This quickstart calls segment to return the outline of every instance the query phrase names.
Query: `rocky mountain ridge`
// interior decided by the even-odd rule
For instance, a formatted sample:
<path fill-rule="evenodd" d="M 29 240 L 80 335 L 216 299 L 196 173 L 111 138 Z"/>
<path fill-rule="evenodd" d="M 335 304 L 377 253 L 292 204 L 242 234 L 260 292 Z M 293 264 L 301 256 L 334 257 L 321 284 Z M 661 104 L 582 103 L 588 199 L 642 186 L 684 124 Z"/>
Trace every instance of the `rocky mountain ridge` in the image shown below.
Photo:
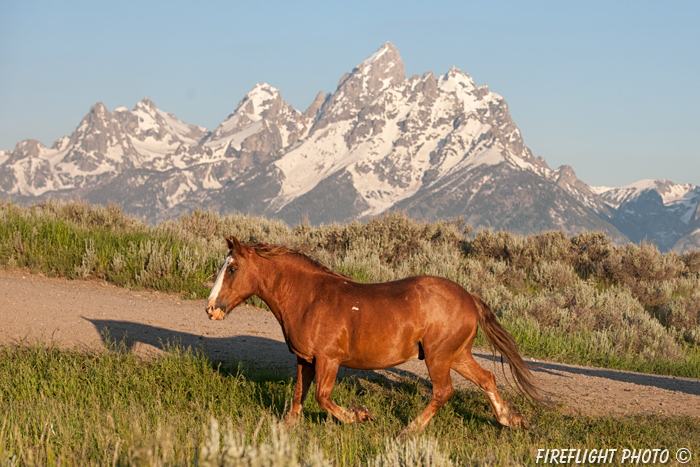
<path fill-rule="evenodd" d="M 334 93 L 320 93 L 303 113 L 286 103 L 277 89 L 265 83 L 256 85 L 238 104 L 233 112 L 213 131 L 185 123 L 145 98 L 131 110 L 121 106 L 110 113 L 102 103 L 95 104 L 70 137 L 62 137 L 49 148 L 34 140 L 21 141 L 12 151 L 0 151 L 0 196 L 26 204 L 46 199 L 82 199 L 97 203 L 118 202 L 126 211 L 152 223 L 201 208 L 225 214 L 236 212 L 279 217 L 292 224 L 308 219 L 312 223 L 344 222 L 379 215 L 391 209 L 405 210 L 412 217 L 431 220 L 461 217 L 475 228 L 507 229 L 524 235 L 553 229 L 572 234 L 585 230 L 603 231 L 617 242 L 651 240 L 663 250 L 700 247 L 700 187 L 665 181 L 646 181 L 620 188 L 590 187 L 577 178 L 572 168 L 564 166 L 552 171 L 543 159 L 534 156 L 526 146 L 502 96 L 476 84 L 470 76 L 454 67 L 437 78 L 432 72 L 408 78 L 398 50 L 389 42 L 341 78 Z"/>

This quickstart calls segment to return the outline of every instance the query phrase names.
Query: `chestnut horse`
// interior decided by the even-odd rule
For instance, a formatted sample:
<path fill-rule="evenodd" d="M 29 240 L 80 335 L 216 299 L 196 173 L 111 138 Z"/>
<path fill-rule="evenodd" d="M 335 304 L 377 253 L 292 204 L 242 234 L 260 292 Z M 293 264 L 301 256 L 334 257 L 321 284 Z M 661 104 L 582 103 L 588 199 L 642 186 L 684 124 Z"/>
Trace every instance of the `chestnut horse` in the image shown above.
<path fill-rule="evenodd" d="M 236 237 L 226 238 L 229 252 L 207 300 L 206 312 L 211 320 L 221 320 L 235 307 L 254 294 L 266 303 L 281 325 L 289 350 L 297 356 L 297 377 L 292 405 L 287 417 L 288 424 L 297 421 L 311 383 L 316 378 L 316 399 L 320 407 L 344 422 L 362 422 L 375 419 L 365 407 L 342 408 L 330 399 L 339 366 L 369 370 L 391 367 L 415 358 L 425 359 L 433 387 L 433 397 L 428 405 L 408 427 L 411 431 L 421 432 L 437 411 L 453 395 L 450 368 L 475 383 L 487 396 L 500 424 L 516 428 L 529 428 L 525 419 L 504 402 L 497 390 L 494 375 L 477 364 L 471 352 L 479 323 L 489 343 L 507 359 L 519 390 L 538 402 L 539 396 L 528 367 L 519 354 L 512 336 L 502 327 L 486 304 L 477 296 L 469 293 L 453 281 L 433 276 L 417 276 L 386 283 L 366 284 L 356 282 L 287 247 L 264 244 L 240 244 Z"/>

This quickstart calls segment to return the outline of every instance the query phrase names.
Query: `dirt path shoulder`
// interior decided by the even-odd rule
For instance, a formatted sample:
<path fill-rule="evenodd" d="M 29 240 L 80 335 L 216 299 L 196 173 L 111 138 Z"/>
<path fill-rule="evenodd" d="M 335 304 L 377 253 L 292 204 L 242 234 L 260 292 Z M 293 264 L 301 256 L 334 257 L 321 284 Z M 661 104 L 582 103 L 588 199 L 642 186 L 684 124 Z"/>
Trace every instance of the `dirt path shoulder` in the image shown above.
<path fill-rule="evenodd" d="M 237 360 L 246 365 L 258 365 L 273 369 L 286 377 L 294 375 L 296 358 L 288 352 L 279 324 L 271 313 L 254 307 L 240 306 L 224 321 L 209 321 L 204 313 L 204 300 L 182 300 L 179 296 L 147 291 L 132 291 L 116 287 L 101 281 L 74 281 L 46 277 L 25 272 L 0 269 L 0 345 L 22 342 L 52 342 L 62 347 L 99 348 L 104 346 L 103 333 L 107 330 L 116 341 L 126 336 L 133 351 L 143 356 L 162 353 L 163 344 L 169 341 L 202 348 L 215 360 Z M 688 415 L 700 417 L 700 379 L 671 377 L 537 361 L 538 368 L 535 373 L 541 386 L 551 394 L 551 398 L 564 411 L 572 413 L 626 415 L 656 414 L 673 416 Z M 393 380 L 411 374 L 428 379 L 424 362 L 415 360 L 394 368 L 375 372 Z M 478 362 L 497 375 L 500 384 L 506 384 L 500 364 L 493 364 L 489 351 L 482 349 L 473 352 Z M 457 374 L 452 374 L 455 386 L 474 387 Z"/>

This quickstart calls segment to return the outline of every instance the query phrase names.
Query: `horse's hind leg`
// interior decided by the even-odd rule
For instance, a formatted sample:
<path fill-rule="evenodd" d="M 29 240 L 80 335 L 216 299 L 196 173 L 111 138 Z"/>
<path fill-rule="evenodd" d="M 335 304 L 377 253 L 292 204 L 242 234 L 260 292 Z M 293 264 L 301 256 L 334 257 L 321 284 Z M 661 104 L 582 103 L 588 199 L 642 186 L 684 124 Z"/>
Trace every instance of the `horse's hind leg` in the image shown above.
<path fill-rule="evenodd" d="M 349 410 L 339 406 L 331 400 L 331 394 L 337 374 L 339 364 L 333 361 L 322 358 L 317 358 L 315 362 L 316 380 L 316 392 L 315 397 L 320 407 L 328 412 L 341 421 L 346 423 L 374 421 L 375 417 L 363 406 L 357 406 L 353 407 Z"/>
<path fill-rule="evenodd" d="M 433 385 L 433 396 L 427 407 L 408 425 L 407 430 L 419 433 L 423 431 L 427 425 L 440 408 L 453 396 L 453 388 L 450 373 L 450 366 L 449 361 L 439 361 L 426 357 L 426 362 L 431 380 Z"/>
<path fill-rule="evenodd" d="M 498 421 L 503 425 L 515 428 L 530 428 L 525 419 L 521 415 L 511 408 L 510 404 L 504 402 L 497 390 L 494 374 L 480 366 L 474 359 L 469 348 L 465 348 L 453 362 L 452 367 L 465 378 L 473 381 L 488 398 Z"/>
<path fill-rule="evenodd" d="M 293 399 L 292 406 L 286 418 L 286 424 L 294 424 L 298 419 L 301 413 L 303 404 L 305 400 L 312 381 L 313 381 L 315 374 L 315 370 L 314 365 L 298 357 L 297 373 L 297 377 Z"/>

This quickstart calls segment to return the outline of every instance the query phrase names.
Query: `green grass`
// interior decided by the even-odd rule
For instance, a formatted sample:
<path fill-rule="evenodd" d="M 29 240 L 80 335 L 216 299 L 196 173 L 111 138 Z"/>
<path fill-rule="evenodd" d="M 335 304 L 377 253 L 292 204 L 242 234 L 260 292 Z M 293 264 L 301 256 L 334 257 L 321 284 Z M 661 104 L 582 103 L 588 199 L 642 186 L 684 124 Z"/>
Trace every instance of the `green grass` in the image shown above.
<path fill-rule="evenodd" d="M 205 254 L 201 245 L 192 245 L 173 232 L 165 229 L 155 230 L 138 223 L 128 224 L 128 228 L 118 228 L 111 225 L 85 225 L 62 217 L 10 208 L 5 210 L 0 227 L 0 263 L 12 267 L 26 268 L 33 272 L 40 272 L 49 276 L 76 279 L 91 277 L 99 277 L 119 286 L 137 289 L 145 288 L 178 293 L 195 299 L 207 296 L 208 289 L 205 285 L 211 275 L 217 270 L 224 255 L 223 250 L 217 254 Z"/>
<path fill-rule="evenodd" d="M 90 353 L 33 345 L 0 346 L 0 465 L 136 465 L 203 465 L 208 445 L 223 446 L 211 440 L 212 417 L 219 421 L 222 434 L 239 440 L 240 446 L 275 446 L 275 420 L 283 417 L 293 394 L 293 380 L 241 367 L 215 365 L 202 354 L 173 347 L 162 356 L 149 361 L 140 360 L 115 344 L 108 350 Z M 508 395 L 532 422 L 531 431 L 515 431 L 498 425 L 484 396 L 476 391 L 460 390 L 439 412 L 419 439 L 438 442 L 437 454 L 450 458 L 458 465 L 534 465 L 538 449 L 555 448 L 603 449 L 662 448 L 674 453 L 683 446 L 700 456 L 700 421 L 692 418 L 633 417 L 627 418 L 567 416 L 552 408 L 533 409 L 512 394 Z M 350 377 L 339 381 L 333 392 L 334 401 L 345 406 L 355 403 L 367 406 L 377 418 L 377 422 L 344 426 L 319 408 L 310 392 L 300 424 L 288 434 L 294 459 L 310 463 L 319 453 L 335 465 L 356 465 L 387 456 L 387 442 L 396 438 L 407 423 L 421 411 L 430 398 L 429 388 L 411 378 L 394 385 L 385 380 Z"/>

